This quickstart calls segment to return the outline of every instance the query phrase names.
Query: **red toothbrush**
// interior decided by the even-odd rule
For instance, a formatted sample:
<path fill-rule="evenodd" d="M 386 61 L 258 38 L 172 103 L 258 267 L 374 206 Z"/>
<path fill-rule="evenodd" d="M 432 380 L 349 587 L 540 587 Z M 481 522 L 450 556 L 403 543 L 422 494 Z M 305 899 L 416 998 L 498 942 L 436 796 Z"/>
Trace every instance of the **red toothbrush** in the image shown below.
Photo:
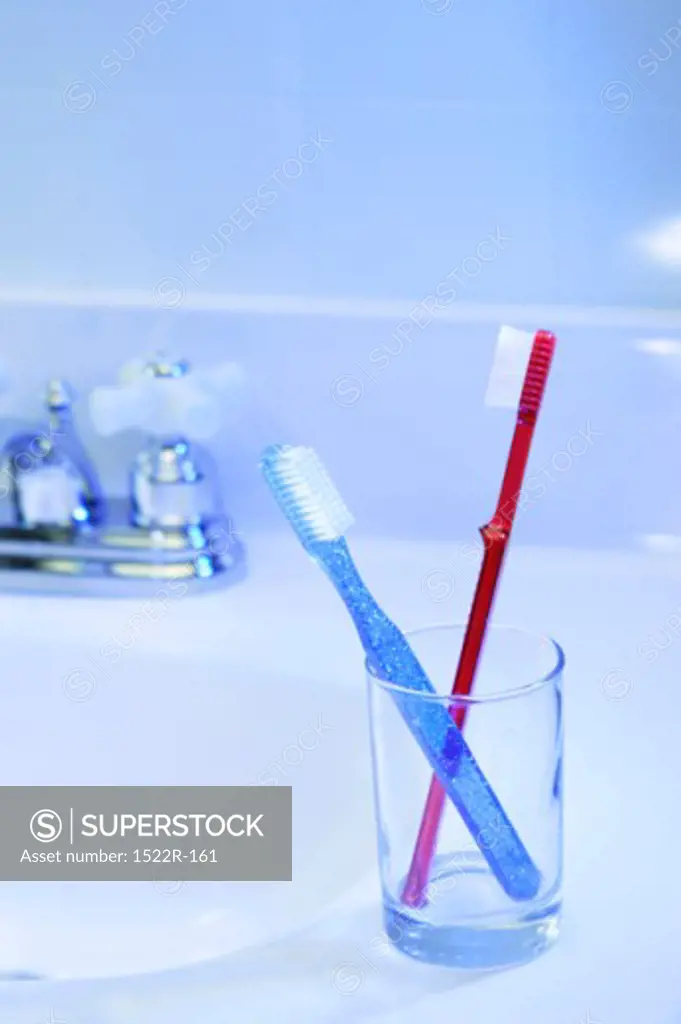
<path fill-rule="evenodd" d="M 515 516 L 535 427 L 550 370 L 556 343 L 555 335 L 539 330 L 535 335 L 521 393 L 515 429 L 495 514 L 490 522 L 481 528 L 484 547 L 484 555 L 452 690 L 452 695 L 467 695 L 471 692 Z M 423 907 L 427 901 L 426 892 L 446 795 L 435 775 L 430 786 L 414 852 L 402 895 L 403 902 L 410 907 Z M 458 728 L 463 729 L 468 708 L 465 703 L 452 707 L 451 714 Z M 504 329 L 511 337 L 511 346 L 521 333 L 502 328 L 499 341 L 502 346 Z M 516 357 L 510 352 L 510 360 Z M 492 404 L 506 404 L 498 401 Z"/>

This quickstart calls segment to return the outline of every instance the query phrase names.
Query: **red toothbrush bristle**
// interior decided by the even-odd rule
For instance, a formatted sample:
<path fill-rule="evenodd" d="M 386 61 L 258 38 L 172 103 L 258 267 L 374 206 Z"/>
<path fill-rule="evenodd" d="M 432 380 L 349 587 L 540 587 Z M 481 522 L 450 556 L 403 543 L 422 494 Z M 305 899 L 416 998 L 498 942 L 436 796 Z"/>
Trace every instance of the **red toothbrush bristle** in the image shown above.
<path fill-rule="evenodd" d="M 525 378 L 519 405 L 520 415 L 526 420 L 533 420 L 537 417 L 543 396 L 556 344 L 555 336 L 549 332 L 539 331 L 535 336 L 532 351 Z"/>

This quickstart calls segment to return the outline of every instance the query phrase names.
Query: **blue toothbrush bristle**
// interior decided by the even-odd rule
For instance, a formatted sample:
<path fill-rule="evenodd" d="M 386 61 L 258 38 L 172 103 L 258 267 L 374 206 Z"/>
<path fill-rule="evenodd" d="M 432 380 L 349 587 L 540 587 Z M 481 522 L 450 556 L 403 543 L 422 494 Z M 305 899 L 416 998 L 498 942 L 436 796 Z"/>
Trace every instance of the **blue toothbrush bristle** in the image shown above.
<path fill-rule="evenodd" d="M 319 542 L 333 540 L 343 536 L 354 520 L 327 472 L 313 449 L 300 446 L 272 445 L 265 450 L 260 463 L 263 474 L 280 508 L 296 532 L 302 544 L 309 549 Z"/>

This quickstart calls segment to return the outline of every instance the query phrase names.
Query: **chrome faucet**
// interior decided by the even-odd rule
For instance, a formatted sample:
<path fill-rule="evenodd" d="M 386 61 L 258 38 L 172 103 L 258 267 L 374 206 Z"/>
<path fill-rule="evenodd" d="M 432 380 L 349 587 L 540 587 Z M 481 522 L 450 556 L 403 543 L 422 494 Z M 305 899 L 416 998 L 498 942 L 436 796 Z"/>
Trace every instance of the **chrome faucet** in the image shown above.
<path fill-rule="evenodd" d="M 149 528 L 171 528 L 197 526 L 209 515 L 216 514 L 220 502 L 209 475 L 202 465 L 201 456 L 187 438 L 176 433 L 170 434 L 163 433 L 152 436 L 136 458 L 131 473 L 131 492 L 133 519 L 136 525 Z M 170 362 L 162 358 L 155 358 L 145 365 L 143 374 L 158 381 L 175 381 L 186 377 L 190 369 L 186 362 Z"/>
<path fill-rule="evenodd" d="M 89 401 L 92 417 L 101 434 L 111 434 L 130 426 L 145 426 L 155 433 L 135 458 L 130 474 L 130 494 L 127 499 L 105 498 L 97 472 L 76 430 L 72 413 L 74 395 L 66 381 L 50 381 L 47 392 L 47 420 L 44 429 L 20 432 L 7 440 L 0 457 L 0 468 L 7 483 L 0 524 L 0 587 L 100 592 L 111 595 L 158 588 L 160 581 L 171 579 L 236 581 L 245 574 L 244 547 L 220 501 L 213 475 L 201 449 L 187 438 L 183 424 L 203 439 L 215 431 L 222 394 L 188 380 L 189 364 L 159 357 L 137 366 L 133 379 L 116 388 L 96 388 Z M 229 375 L 224 367 L 206 379 L 225 382 Z"/>

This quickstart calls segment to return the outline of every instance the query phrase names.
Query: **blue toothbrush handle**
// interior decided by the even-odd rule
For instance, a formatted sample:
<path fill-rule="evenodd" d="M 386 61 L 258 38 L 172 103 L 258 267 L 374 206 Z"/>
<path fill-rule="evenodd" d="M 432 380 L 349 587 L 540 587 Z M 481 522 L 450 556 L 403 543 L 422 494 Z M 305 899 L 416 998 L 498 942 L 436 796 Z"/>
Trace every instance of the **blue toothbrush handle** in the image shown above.
<path fill-rule="evenodd" d="M 317 544 L 314 554 L 332 581 L 353 619 L 368 658 L 377 668 L 379 677 L 401 688 L 391 690 L 391 694 L 409 728 L 448 796 L 455 805 L 470 833 L 505 892 L 514 900 L 528 900 L 536 896 L 541 884 L 541 874 L 535 865 L 446 707 L 438 700 L 424 699 L 424 694 L 436 697 L 436 691 L 404 635 L 379 607 L 363 582 L 353 562 L 344 538 Z"/>
<path fill-rule="evenodd" d="M 497 879 L 510 898 L 517 900 L 529 900 L 536 896 L 541 884 L 541 875 L 476 761 L 461 732 L 452 720 L 447 708 L 438 702 L 424 700 L 420 692 L 393 691 L 392 695 L 405 721 L 449 798 L 454 804 Z"/>

